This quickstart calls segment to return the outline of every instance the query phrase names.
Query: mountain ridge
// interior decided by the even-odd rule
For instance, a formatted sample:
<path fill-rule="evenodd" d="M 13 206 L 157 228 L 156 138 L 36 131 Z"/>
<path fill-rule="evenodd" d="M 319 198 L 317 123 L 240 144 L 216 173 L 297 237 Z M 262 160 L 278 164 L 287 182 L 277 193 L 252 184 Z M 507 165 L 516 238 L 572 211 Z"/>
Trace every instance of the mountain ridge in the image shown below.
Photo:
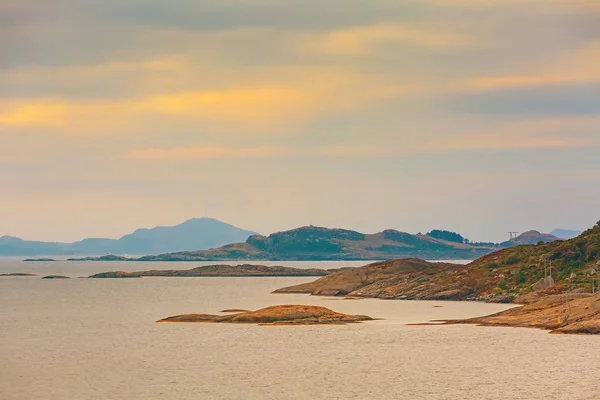
<path fill-rule="evenodd" d="M 449 241 L 421 234 L 416 235 L 389 229 L 373 234 L 366 234 L 351 230 L 320 227 L 310 225 L 286 231 L 272 233 L 268 236 L 256 235 L 251 236 L 244 242 L 232 243 L 221 247 L 198 251 L 175 252 L 130 259 L 132 261 L 201 261 L 266 260 L 278 261 L 301 260 L 372 260 L 405 257 L 417 257 L 433 259 L 474 259 L 498 249 L 495 245 L 476 245 Z M 102 257 L 97 260 L 107 259 Z"/>
<path fill-rule="evenodd" d="M 257 232 L 245 230 L 212 218 L 193 218 L 173 226 L 159 226 L 152 228 L 140 228 L 118 239 L 98 238 L 87 238 L 72 243 L 29 241 L 11 236 L 0 236 L 0 256 L 68 255 L 103 254 L 143 254 L 203 249 L 207 249 L 246 239 Z"/>

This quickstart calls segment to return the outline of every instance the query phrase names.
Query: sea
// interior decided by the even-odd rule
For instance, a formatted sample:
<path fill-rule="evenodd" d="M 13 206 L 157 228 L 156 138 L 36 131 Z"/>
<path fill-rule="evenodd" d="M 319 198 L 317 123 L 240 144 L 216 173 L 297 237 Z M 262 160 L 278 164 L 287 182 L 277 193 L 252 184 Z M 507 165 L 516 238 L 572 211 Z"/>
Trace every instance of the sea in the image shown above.
<path fill-rule="evenodd" d="M 79 279 L 95 273 L 114 270 L 187 269 L 210 263 L 74 262 L 63 261 L 26 263 L 14 258 L 0 258 L 0 273 L 26 272 L 38 275 L 30 277 L 0 277 L 0 400 L 218 399 L 556 399 L 600 399 L 600 336 L 553 335 L 537 329 L 466 326 L 412 326 L 407 324 L 436 320 L 481 316 L 504 310 L 512 306 L 471 302 L 413 301 L 366 299 L 359 300 L 291 294 L 270 294 L 275 289 L 317 279 L 312 277 L 210 278 L 147 277 L 139 279 Z M 324 306 L 339 312 L 368 315 L 381 320 L 341 326 L 270 326 L 188 323 L 156 323 L 160 318 L 187 313 L 215 313 L 228 308 L 256 309 L 277 304 L 304 304 Z M 362 265 L 366 262 L 263 262 L 300 268 L 333 268 Z M 69 275 L 68 280 L 41 280 L 42 275 Z"/>

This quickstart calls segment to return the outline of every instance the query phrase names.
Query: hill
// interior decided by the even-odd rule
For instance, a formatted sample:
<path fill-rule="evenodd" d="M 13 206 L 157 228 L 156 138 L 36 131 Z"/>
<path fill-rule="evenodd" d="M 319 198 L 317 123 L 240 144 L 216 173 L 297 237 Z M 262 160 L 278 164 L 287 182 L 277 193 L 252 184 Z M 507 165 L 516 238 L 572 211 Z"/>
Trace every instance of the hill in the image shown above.
<path fill-rule="evenodd" d="M 523 233 L 518 236 L 511 242 L 509 241 L 502 243 L 502 247 L 513 247 L 516 245 L 524 245 L 537 244 L 541 242 L 547 243 L 559 240 L 564 240 L 551 234 L 546 234 L 535 230 L 531 230 Z"/>
<path fill-rule="evenodd" d="M 206 249 L 245 240 L 256 232 L 247 231 L 217 220 L 208 218 L 194 218 L 175 226 L 161 226 L 150 229 L 139 229 L 118 239 L 90 238 L 72 243 L 67 243 L 28 241 L 13 237 L 7 236 L 0 237 L 0 256 L 66 255 L 87 254 L 143 254 Z"/>
<path fill-rule="evenodd" d="M 519 298 L 532 292 L 552 286 L 558 291 L 575 290 L 592 292 L 592 276 L 597 276 L 600 268 L 600 223 L 576 238 L 566 241 L 558 241 L 537 245 L 524 245 L 506 249 L 484 256 L 469 264 L 463 266 L 439 263 L 431 263 L 415 259 L 393 260 L 373 264 L 359 268 L 339 271 L 310 283 L 298 285 L 277 290 L 278 293 L 303 293 L 333 295 L 344 295 L 393 299 L 431 299 L 484 300 L 500 302 L 519 301 Z M 551 278 L 545 278 L 545 267 L 552 265 Z"/>
<path fill-rule="evenodd" d="M 244 242 L 230 244 L 222 247 L 201 251 L 167 253 L 155 256 L 146 256 L 135 260 L 140 261 L 205 261 L 228 260 L 362 260 L 387 259 L 405 257 L 415 257 L 431 259 L 473 259 L 494 251 L 496 247 L 489 245 L 475 245 L 450 241 L 420 234 L 414 235 L 394 230 L 388 230 L 373 234 L 366 234 L 349 230 L 308 226 L 288 231 L 275 233 L 268 236 L 255 235 L 250 237 Z"/>

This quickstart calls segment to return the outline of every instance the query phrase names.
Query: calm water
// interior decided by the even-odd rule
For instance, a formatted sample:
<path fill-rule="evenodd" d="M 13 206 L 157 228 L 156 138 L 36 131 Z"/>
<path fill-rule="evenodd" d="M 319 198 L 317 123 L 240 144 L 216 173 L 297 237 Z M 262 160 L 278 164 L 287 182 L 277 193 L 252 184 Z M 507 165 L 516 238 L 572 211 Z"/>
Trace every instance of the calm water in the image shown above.
<path fill-rule="evenodd" d="M 405 324 L 443 318 L 457 318 L 487 314 L 503 310 L 505 306 L 474 303 L 364 300 L 346 300 L 297 295 L 271 295 L 270 290 L 307 281 L 313 278 L 153 278 L 114 280 L 42 280 L 38 277 L 0 277 L 0 400 L 47 399 L 465 399 L 600 399 L 600 337 L 551 335 L 538 330 L 465 326 L 417 327 Z M 177 314 L 195 312 L 215 312 L 227 308 L 256 308 L 285 303 L 323 305 L 337 311 L 381 317 L 385 320 L 345 326 L 266 327 L 247 325 L 185 324 L 156 324 L 155 320 Z M 108 270 L 187 269 L 201 264 L 81 263 L 26 263 L 0 259 L 0 272 L 32 272 L 40 274 L 61 274 L 75 277 Z M 290 266 L 315 266 L 328 268 L 359 265 L 363 263 L 283 263 Z"/>

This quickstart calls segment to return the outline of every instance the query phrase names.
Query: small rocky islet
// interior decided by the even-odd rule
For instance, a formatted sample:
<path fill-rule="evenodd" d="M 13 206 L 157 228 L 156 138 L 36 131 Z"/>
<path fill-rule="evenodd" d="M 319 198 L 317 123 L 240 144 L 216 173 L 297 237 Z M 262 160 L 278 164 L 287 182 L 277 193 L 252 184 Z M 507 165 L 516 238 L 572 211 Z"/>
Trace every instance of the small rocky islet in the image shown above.
<path fill-rule="evenodd" d="M 341 325 L 373 320 L 371 317 L 362 315 L 349 315 L 336 312 L 324 307 L 303 305 L 278 305 L 268 307 L 254 311 L 247 311 L 234 309 L 221 311 L 230 313 L 226 315 L 196 314 L 185 314 L 162 319 L 156 322 L 190 322 L 213 323 L 249 324 L 268 325 Z"/>
<path fill-rule="evenodd" d="M 243 264 L 241 265 L 215 265 L 203 266 L 186 270 L 156 270 L 129 272 L 117 271 L 100 273 L 89 276 L 89 278 L 129 278 L 152 277 L 270 277 L 291 277 L 314 276 L 325 276 L 337 270 L 328 270 L 312 268 L 306 269 L 278 266 L 269 266 L 259 265 Z"/>

